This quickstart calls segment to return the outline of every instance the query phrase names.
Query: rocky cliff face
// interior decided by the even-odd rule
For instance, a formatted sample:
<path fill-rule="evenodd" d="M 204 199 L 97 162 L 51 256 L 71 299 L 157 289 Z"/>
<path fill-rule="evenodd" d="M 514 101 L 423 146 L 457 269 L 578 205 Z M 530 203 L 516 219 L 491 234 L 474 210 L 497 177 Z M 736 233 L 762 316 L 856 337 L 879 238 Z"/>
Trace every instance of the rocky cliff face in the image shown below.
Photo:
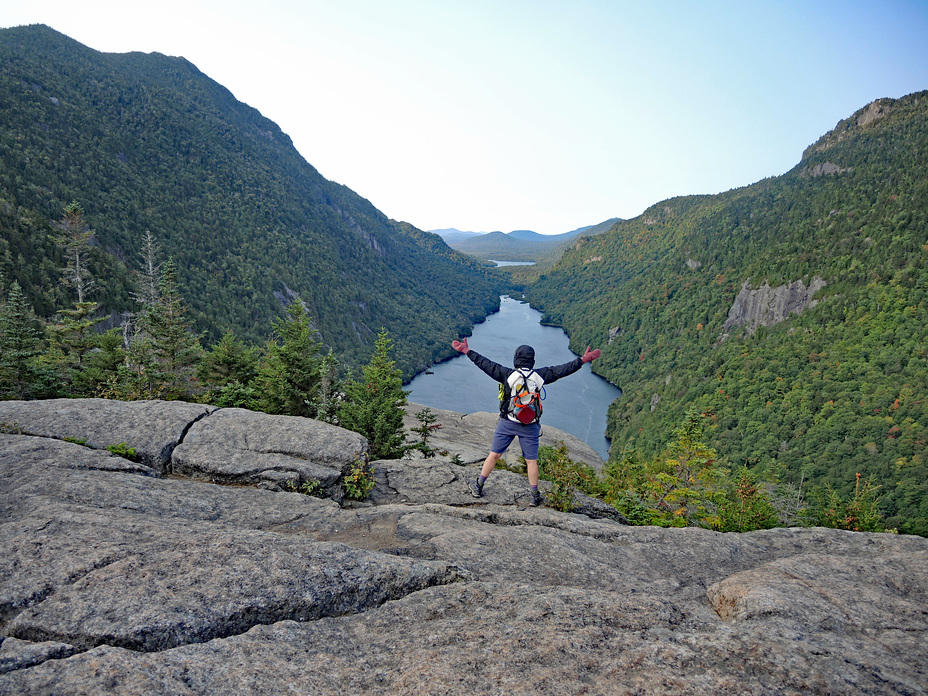
<path fill-rule="evenodd" d="M 807 287 L 801 279 L 787 285 L 772 287 L 765 281 L 763 285 L 757 288 L 752 287 L 749 279 L 744 282 L 736 298 L 722 327 L 723 332 L 719 340 L 727 338 L 731 329 L 737 326 L 743 326 L 749 334 L 753 334 L 761 326 L 770 326 L 783 322 L 791 314 L 799 314 L 806 309 L 814 307 L 817 301 L 811 298 L 827 284 L 821 277 L 815 276 Z"/>
<path fill-rule="evenodd" d="M 506 471 L 494 473 L 481 500 L 472 499 L 464 484 L 478 470 L 443 458 L 374 462 L 378 484 L 370 503 L 349 505 L 337 491 L 344 467 L 367 454 L 364 440 L 326 424 L 181 403 L 89 401 L 0 403 L 0 540 L 0 694 L 256 694 L 301 693 L 532 694 L 923 693 L 928 687 L 928 539 L 813 529 L 780 529 L 740 535 L 701 530 L 625 526 L 603 506 L 579 515 L 526 507 L 525 479 Z M 331 475 L 324 499 L 273 490 L 282 477 Z M 135 447 L 143 461 L 134 464 L 104 450 L 123 442 Z M 475 442 L 461 450 L 486 454 Z"/>

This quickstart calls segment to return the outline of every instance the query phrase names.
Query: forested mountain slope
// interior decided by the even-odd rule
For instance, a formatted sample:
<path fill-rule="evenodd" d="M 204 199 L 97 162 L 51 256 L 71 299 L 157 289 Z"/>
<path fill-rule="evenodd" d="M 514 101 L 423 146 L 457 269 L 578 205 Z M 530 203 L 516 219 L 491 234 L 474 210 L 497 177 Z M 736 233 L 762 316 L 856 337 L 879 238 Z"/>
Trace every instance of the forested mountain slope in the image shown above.
<path fill-rule="evenodd" d="M 531 301 L 571 334 L 575 349 L 591 343 L 604 349 L 595 369 L 625 391 L 609 412 L 614 455 L 631 446 L 653 455 L 690 404 L 711 416 L 710 442 L 732 468 L 746 463 L 791 482 L 826 482 L 845 495 L 854 488 L 858 474 L 880 485 L 888 526 L 928 535 L 928 155 L 928 91 L 893 100 L 879 100 L 858 111 L 806 150 L 799 164 L 786 174 L 719 195 L 684 197 L 664 201 L 599 236 L 580 239 L 528 292 Z"/>
<path fill-rule="evenodd" d="M 280 128 L 183 59 L 154 54 L 104 54 L 86 47 L 43 25 L 0 30 L 0 270 L 7 284 L 16 279 L 40 316 L 49 316 L 72 301 L 58 283 L 63 260 L 50 235 L 65 206 L 76 200 L 83 208 L 98 245 L 90 262 L 100 288 L 93 298 L 111 312 L 131 309 L 127 270 L 139 267 L 143 235 L 150 229 L 164 254 L 177 262 L 185 299 L 209 342 L 231 328 L 241 338 L 259 343 L 270 333 L 272 317 L 283 315 L 283 303 L 300 296 L 323 340 L 348 365 L 361 365 L 369 358 L 379 329 L 384 326 L 396 340 L 398 364 L 408 376 L 448 351 L 449 342 L 498 305 L 498 283 L 474 261 L 450 249 L 439 237 L 391 220 L 350 189 L 326 180 L 303 159 Z"/>

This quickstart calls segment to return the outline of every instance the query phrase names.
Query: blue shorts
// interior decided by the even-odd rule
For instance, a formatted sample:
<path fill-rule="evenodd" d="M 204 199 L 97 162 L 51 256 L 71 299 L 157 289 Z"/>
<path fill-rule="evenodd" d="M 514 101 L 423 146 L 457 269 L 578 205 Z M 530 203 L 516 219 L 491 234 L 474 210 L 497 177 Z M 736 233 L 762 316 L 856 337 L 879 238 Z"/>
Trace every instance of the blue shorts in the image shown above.
<path fill-rule="evenodd" d="M 504 418 L 500 418 L 496 427 L 491 448 L 492 453 L 503 454 L 517 435 L 523 456 L 526 460 L 538 460 L 539 441 L 541 430 L 540 422 L 526 425 L 514 422 Z"/>

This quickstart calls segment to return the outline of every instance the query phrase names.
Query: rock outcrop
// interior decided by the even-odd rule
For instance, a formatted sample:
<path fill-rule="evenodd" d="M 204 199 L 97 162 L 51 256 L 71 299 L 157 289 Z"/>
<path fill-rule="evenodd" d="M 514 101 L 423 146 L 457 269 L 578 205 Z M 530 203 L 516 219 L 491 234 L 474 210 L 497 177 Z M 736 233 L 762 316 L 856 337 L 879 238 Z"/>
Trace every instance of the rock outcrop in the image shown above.
<path fill-rule="evenodd" d="M 731 329 L 742 325 L 749 334 L 753 334 L 761 326 L 772 326 L 784 321 L 792 314 L 801 314 L 805 309 L 816 306 L 817 301 L 812 297 L 827 284 L 820 276 L 813 277 L 808 288 L 801 279 L 786 285 L 772 287 L 765 281 L 763 285 L 754 289 L 748 279 L 743 283 L 723 325 L 720 340 L 727 338 Z"/>
<path fill-rule="evenodd" d="M 464 483 L 478 468 L 438 458 L 373 463 L 378 483 L 370 501 L 360 504 L 271 489 L 280 474 L 308 476 L 321 468 L 336 470 L 359 455 L 353 435 L 321 424 L 176 403 L 123 404 L 90 402 L 0 402 L 0 616 L 0 694 L 350 694 L 361 693 L 472 694 L 721 694 L 916 694 L 928 689 L 928 539 L 819 529 L 780 529 L 737 535 L 694 529 L 631 528 L 608 516 L 605 507 L 579 515 L 528 507 L 518 493 L 526 483 L 514 472 L 494 472 L 483 499 L 472 499 Z M 106 451 L 107 445 L 125 442 L 147 453 L 145 462 L 130 462 Z M 147 407 L 160 416 L 131 433 L 121 418 Z M 111 423 L 79 426 L 63 414 L 108 413 Z M 155 467 L 154 451 L 171 454 Z M 165 445 L 164 434 L 173 428 L 177 439 Z M 349 446 L 339 459 L 335 441 Z M 318 454 L 298 444 L 304 436 Z"/>
<path fill-rule="evenodd" d="M 814 165 L 810 167 L 806 167 L 801 170 L 800 175 L 805 178 L 810 177 L 815 178 L 821 176 L 829 176 L 841 174 L 851 171 L 851 168 L 844 168 L 830 162 L 825 162 Z"/>

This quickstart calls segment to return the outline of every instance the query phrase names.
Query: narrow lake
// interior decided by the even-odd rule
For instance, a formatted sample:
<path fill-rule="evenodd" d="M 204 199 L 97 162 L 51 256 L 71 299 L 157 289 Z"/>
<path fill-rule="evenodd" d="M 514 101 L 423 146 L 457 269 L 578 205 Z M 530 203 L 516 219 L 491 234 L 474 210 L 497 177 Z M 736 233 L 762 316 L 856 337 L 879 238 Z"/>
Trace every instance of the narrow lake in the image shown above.
<path fill-rule="evenodd" d="M 577 356 L 569 350 L 567 334 L 562 329 L 540 325 L 541 314 L 526 303 L 502 296 L 500 311 L 475 326 L 473 336 L 468 338 L 469 347 L 492 360 L 511 367 L 514 350 L 519 344 L 529 344 L 536 350 L 536 366 L 550 366 L 568 362 Z M 542 423 L 565 431 L 586 442 L 597 451 L 607 461 L 609 442 L 605 436 L 608 406 L 621 395 L 621 390 L 592 372 L 590 365 L 585 365 L 580 371 L 545 388 Z M 433 374 L 420 373 L 404 388 L 410 391 L 409 400 L 426 406 L 468 413 L 484 411 L 498 413 L 498 384 L 480 370 L 465 356 L 459 355 L 452 359 L 432 367 Z"/>

